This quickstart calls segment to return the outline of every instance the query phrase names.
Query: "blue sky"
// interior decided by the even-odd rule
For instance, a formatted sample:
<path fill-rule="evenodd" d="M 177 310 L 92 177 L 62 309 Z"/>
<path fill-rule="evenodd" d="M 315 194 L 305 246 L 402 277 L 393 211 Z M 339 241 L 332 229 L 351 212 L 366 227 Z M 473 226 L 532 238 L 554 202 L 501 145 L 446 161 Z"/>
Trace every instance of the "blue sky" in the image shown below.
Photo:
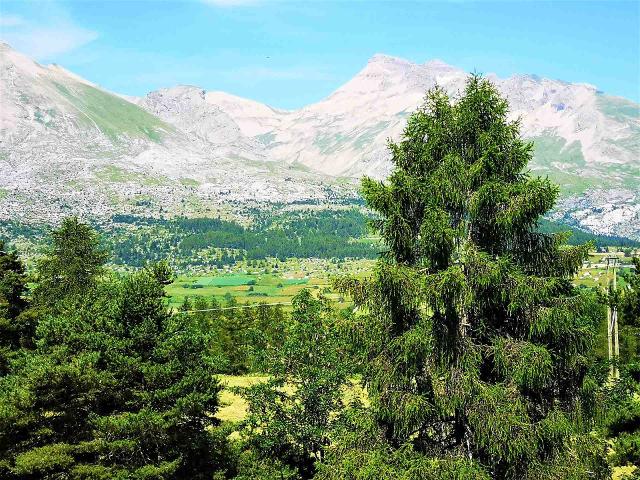
<path fill-rule="evenodd" d="M 178 84 L 198 85 L 208 90 L 222 90 L 281 108 L 296 108 L 322 99 L 358 72 L 373 54 L 380 52 L 421 63 L 436 58 L 464 69 L 507 76 L 516 73 L 534 73 L 547 77 L 594 84 L 602 91 L 640 101 L 640 2 L 589 1 L 523 2 L 401 2 L 317 1 L 305 2 L 262 0 L 121 1 L 0 1 L 0 38 L 43 63 L 57 63 L 110 90 L 132 95 L 143 95 L 152 90 Z"/>

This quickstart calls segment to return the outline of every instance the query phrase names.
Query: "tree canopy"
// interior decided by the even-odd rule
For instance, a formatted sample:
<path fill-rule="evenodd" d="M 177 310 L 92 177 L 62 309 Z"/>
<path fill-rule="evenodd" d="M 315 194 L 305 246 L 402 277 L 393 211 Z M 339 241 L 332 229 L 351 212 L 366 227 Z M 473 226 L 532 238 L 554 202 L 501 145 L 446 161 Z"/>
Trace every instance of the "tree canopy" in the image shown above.
<path fill-rule="evenodd" d="M 293 298 L 293 312 L 285 331 L 283 345 L 269 352 L 267 373 L 271 374 L 268 381 L 240 390 L 248 403 L 248 414 L 240 431 L 245 436 L 248 448 L 255 452 L 258 459 L 270 469 L 274 468 L 274 463 L 281 462 L 282 470 L 297 478 L 312 478 L 317 464 L 323 460 L 325 449 L 329 444 L 329 435 L 337 419 L 336 415 L 341 411 L 348 370 L 341 355 L 340 340 L 335 324 L 336 317 L 325 297 L 314 298 L 309 290 L 304 289 Z M 255 470 L 251 473 L 263 476 L 264 470 Z"/>
<path fill-rule="evenodd" d="M 508 103 L 488 80 L 473 75 L 455 102 L 439 87 L 429 92 L 424 106 L 409 118 L 401 143 L 390 143 L 394 170 L 385 183 L 365 177 L 361 188 L 367 205 L 380 216 L 373 223 L 388 248 L 370 279 L 345 278 L 337 282 L 338 287 L 351 295 L 360 312 L 354 327 L 360 343 L 374 424 L 392 451 L 407 449 L 432 461 L 459 471 L 456 477 L 443 474 L 437 478 L 465 478 L 459 473 L 470 469 L 495 479 L 552 478 L 605 478 L 604 447 L 586 436 L 592 393 L 587 376 L 590 352 L 602 311 L 594 299 L 572 287 L 570 280 L 586 257 L 589 245 L 567 247 L 565 235 L 540 233 L 537 221 L 554 205 L 559 189 L 547 179 L 532 176 L 526 169 L 532 155 L 532 144 L 521 139 L 518 122 L 508 120 Z M 343 461 L 354 463 L 352 451 Z"/>
<path fill-rule="evenodd" d="M 44 305 L 52 305 L 58 303 L 65 298 L 81 295 L 95 284 L 108 258 L 108 254 L 100 245 L 100 239 L 97 233 L 87 224 L 82 222 L 76 217 L 69 217 L 64 220 L 59 228 L 52 231 L 50 236 L 51 242 L 45 255 L 38 263 L 38 282 L 33 294 L 35 302 Z"/>
<path fill-rule="evenodd" d="M 98 280 L 103 255 L 96 248 L 98 239 L 88 227 L 73 220 L 54 233 L 54 248 L 40 264 L 39 278 L 47 280 L 47 289 L 39 291 L 48 308 L 38 308 L 33 347 L 12 358 L 6 375 L 0 377 L 0 477 L 21 479 L 60 478 L 90 479 L 209 478 L 222 467 L 211 429 L 219 423 L 214 416 L 218 407 L 219 385 L 214 376 L 218 367 L 209 350 L 210 334 L 193 318 L 187 315 L 170 315 L 165 304 L 164 289 L 168 273 L 165 265 L 153 266 L 122 278 L 107 276 Z M 54 285 L 54 266 L 64 260 L 69 261 L 58 278 L 65 286 Z M 56 300 L 49 296 L 54 290 L 66 295 Z M 82 263 L 73 254 L 94 260 Z M 67 295 L 73 295 L 73 302 L 64 301 Z"/>

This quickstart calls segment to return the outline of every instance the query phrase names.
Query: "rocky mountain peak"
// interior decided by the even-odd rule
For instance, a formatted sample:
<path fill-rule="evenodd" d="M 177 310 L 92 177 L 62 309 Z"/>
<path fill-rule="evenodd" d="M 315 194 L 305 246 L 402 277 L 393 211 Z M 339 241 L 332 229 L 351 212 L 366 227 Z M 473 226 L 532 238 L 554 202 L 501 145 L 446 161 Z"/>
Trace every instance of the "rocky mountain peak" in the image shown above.
<path fill-rule="evenodd" d="M 256 198 L 281 198 L 277 189 L 305 197 L 315 178 L 372 176 L 383 179 L 390 169 L 387 139 L 400 140 L 408 116 L 423 102 L 426 91 L 437 84 L 454 96 L 464 88 L 468 73 L 437 59 L 419 65 L 390 55 L 375 54 L 357 75 L 325 99 L 297 110 L 285 111 L 230 94 L 185 84 L 159 90 L 140 98 L 114 95 L 58 66 L 43 67 L 1 43 L 0 56 L 0 189 L 23 192 L 21 198 L 27 199 L 39 188 L 49 196 L 60 192 L 62 205 L 70 201 L 64 194 L 69 179 L 83 169 L 90 189 L 109 181 L 134 183 L 145 176 L 163 171 L 168 183 L 189 175 L 189 185 L 203 185 L 213 198 L 220 191 L 237 191 L 236 199 L 246 197 L 248 176 L 236 173 L 248 169 L 261 178 L 261 187 L 250 192 Z M 487 77 L 509 101 L 512 119 L 520 118 L 522 136 L 535 142 L 535 155 L 530 167 L 535 174 L 546 175 L 561 185 L 562 199 L 557 211 L 564 221 L 596 231 L 640 237 L 640 106 L 626 99 L 604 95 L 591 86 L 552 80 L 532 75 L 516 75 L 504 79 L 490 73 Z M 285 182 L 274 173 L 282 167 L 301 173 L 300 164 L 308 173 L 307 182 Z M 4 212 L 9 216 L 24 213 L 27 204 L 11 198 L 11 203 L 23 209 Z M 216 187 L 207 187 L 214 177 Z"/>

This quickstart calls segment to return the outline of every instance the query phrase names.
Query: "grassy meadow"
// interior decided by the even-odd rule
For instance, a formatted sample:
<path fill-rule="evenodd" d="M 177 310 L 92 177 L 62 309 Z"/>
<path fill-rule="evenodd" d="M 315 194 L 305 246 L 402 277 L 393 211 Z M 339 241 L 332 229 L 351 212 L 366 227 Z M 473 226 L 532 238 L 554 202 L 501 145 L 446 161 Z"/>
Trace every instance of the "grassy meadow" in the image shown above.
<path fill-rule="evenodd" d="M 247 411 L 247 403 L 241 396 L 233 392 L 233 389 L 239 387 L 248 387 L 268 380 L 268 376 L 256 374 L 251 374 L 247 375 L 218 375 L 218 378 L 223 387 L 220 396 L 221 407 L 215 417 L 222 421 L 240 421 L 245 418 Z M 344 401 L 348 402 L 357 398 L 366 405 L 368 404 L 366 392 L 358 379 L 352 379 L 349 386 L 344 393 Z"/>
<path fill-rule="evenodd" d="M 275 263 L 268 268 L 257 269 L 248 267 L 243 261 L 234 267 L 218 273 L 203 275 L 180 275 L 166 289 L 170 307 L 178 308 L 187 297 L 201 296 L 209 299 L 214 298 L 222 305 L 231 296 L 240 304 L 265 303 L 287 303 L 302 289 L 307 288 L 327 296 L 340 308 L 348 305 L 348 300 L 332 290 L 330 278 L 351 272 L 357 275 L 366 275 L 375 262 L 368 260 L 351 260 L 340 262 L 318 259 L 295 259 Z"/>
<path fill-rule="evenodd" d="M 182 304 L 186 297 L 202 296 L 208 299 L 215 298 L 221 305 L 231 296 L 240 304 L 265 303 L 287 303 L 304 287 L 323 294 L 332 300 L 338 308 L 347 306 L 350 301 L 331 289 L 331 278 L 346 274 L 354 274 L 358 276 L 366 276 L 375 265 L 375 261 L 365 259 L 340 261 L 321 259 L 291 259 L 284 261 L 273 260 L 266 262 L 267 267 L 252 268 L 245 262 L 239 262 L 234 266 L 218 272 L 199 275 L 180 275 L 166 289 L 170 306 L 176 308 Z M 631 254 L 616 253 L 616 249 L 612 248 L 609 253 L 592 253 L 576 276 L 574 282 L 577 285 L 606 288 L 608 282 L 612 277 L 607 277 L 606 257 L 614 254 L 618 256 L 620 265 L 617 270 L 618 288 L 624 288 L 625 283 L 623 273 L 630 271 Z"/>

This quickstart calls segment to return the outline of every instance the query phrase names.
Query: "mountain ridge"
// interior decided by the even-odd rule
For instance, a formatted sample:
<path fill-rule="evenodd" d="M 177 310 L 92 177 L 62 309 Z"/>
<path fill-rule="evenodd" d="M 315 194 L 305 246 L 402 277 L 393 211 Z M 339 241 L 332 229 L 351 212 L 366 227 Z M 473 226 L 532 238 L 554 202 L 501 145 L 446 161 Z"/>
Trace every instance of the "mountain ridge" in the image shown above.
<path fill-rule="evenodd" d="M 383 179 L 391 170 L 386 138 L 400 139 L 408 115 L 422 104 L 426 91 L 437 84 L 454 97 L 462 89 L 469 74 L 438 59 L 420 64 L 378 53 L 351 79 L 323 99 L 296 110 L 282 110 L 224 92 L 183 85 L 160 89 L 138 98 L 107 91 L 57 65 L 42 66 L 4 45 L 0 46 L 1 59 L 0 134 L 0 191 L 15 207 L 0 209 L 0 219 L 16 213 L 27 200 L 37 203 L 39 197 L 29 199 L 28 191 L 45 191 L 64 203 L 71 200 L 95 206 L 97 211 L 112 212 L 124 206 L 133 212 L 131 198 L 149 197 L 153 208 L 161 206 L 173 213 L 194 213 L 169 196 L 186 196 L 202 206 L 235 202 L 283 202 L 301 200 L 327 201 L 341 195 L 354 195 L 354 180 L 364 174 Z M 547 79 L 536 75 L 515 75 L 506 79 L 487 74 L 510 103 L 512 118 L 520 118 L 523 135 L 536 143 L 535 157 L 530 167 L 535 174 L 547 175 L 560 184 L 563 193 L 553 218 L 597 233 L 625 235 L 640 239 L 640 106 L 628 100 L 602 94 L 594 86 Z M 21 217 L 43 217 L 25 204 Z M 45 217 L 60 216 L 60 204 L 57 211 Z M 248 178 L 254 190 L 246 189 Z"/>

